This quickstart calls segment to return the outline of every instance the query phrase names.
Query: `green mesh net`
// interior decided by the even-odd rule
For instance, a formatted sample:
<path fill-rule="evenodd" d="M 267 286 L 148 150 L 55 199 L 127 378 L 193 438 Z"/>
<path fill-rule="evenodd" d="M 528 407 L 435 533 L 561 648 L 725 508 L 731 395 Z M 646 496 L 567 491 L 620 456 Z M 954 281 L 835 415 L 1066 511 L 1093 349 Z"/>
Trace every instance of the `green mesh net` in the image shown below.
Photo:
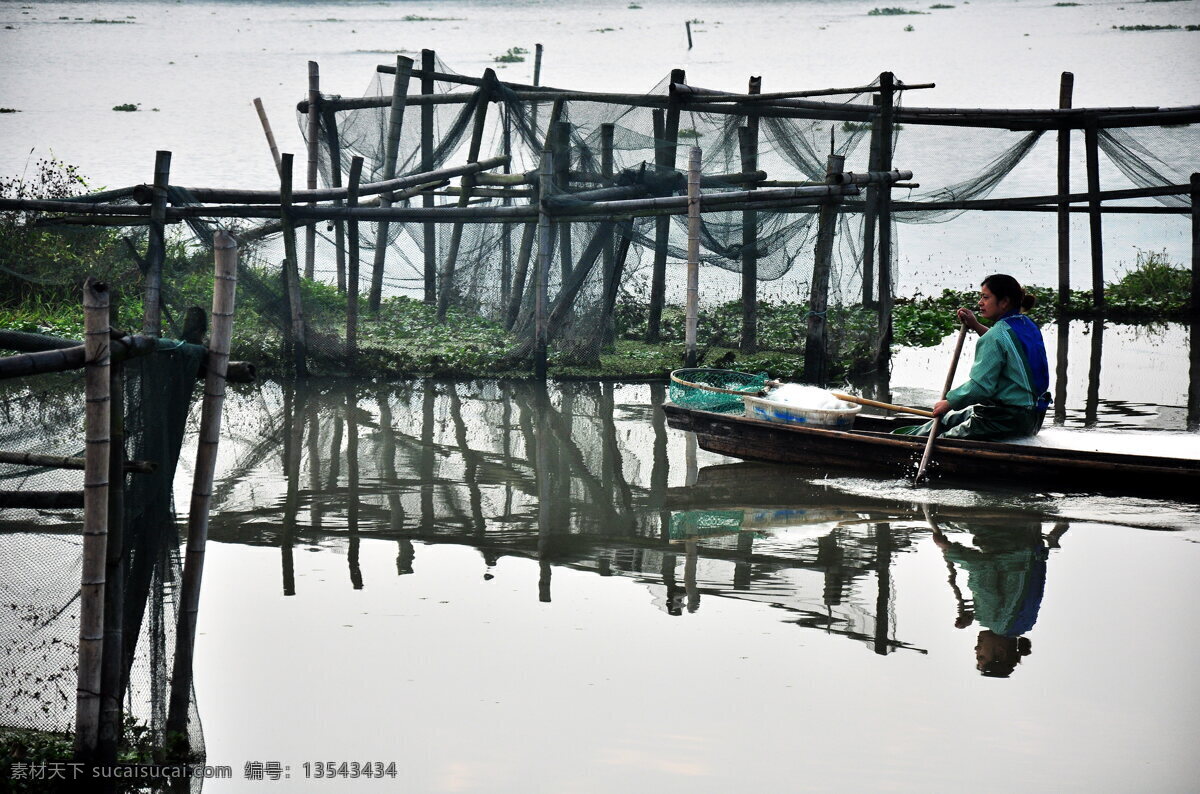
<path fill-rule="evenodd" d="M 669 397 L 674 404 L 688 408 L 723 413 L 741 413 L 744 407 L 742 400 L 743 395 L 758 395 L 766 389 L 768 378 L 766 373 L 753 374 L 729 370 L 701 368 L 678 369 L 671 373 Z"/>

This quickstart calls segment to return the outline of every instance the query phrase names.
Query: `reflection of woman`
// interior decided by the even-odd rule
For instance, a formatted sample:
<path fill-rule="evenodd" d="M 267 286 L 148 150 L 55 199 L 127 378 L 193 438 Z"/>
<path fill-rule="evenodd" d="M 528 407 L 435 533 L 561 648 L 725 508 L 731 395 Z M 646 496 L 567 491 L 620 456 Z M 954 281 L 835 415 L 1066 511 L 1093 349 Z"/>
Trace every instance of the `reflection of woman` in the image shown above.
<path fill-rule="evenodd" d="M 1023 657 L 1031 653 L 1031 642 L 1023 635 L 1031 629 L 1036 621 L 1044 590 L 1048 550 L 1042 539 L 1040 521 L 998 526 L 972 525 L 974 547 L 951 541 L 935 524 L 933 538 L 951 566 L 951 584 L 960 600 L 959 617 L 955 625 L 960 628 L 970 625 L 972 616 L 981 626 L 976 647 L 976 666 L 984 676 L 1008 677 Z M 973 597 L 973 617 L 954 582 L 955 565 L 967 571 L 969 588 Z M 1066 529 L 1061 526 L 1049 535 L 1053 545 Z"/>
<path fill-rule="evenodd" d="M 995 274 L 982 281 L 978 306 L 979 314 L 992 323 L 991 329 L 981 323 L 973 312 L 965 308 L 957 310 L 957 319 L 981 335 L 976 347 L 975 358 L 968 381 L 948 392 L 945 398 L 934 405 L 933 414 L 941 417 L 942 436 L 991 440 L 1033 435 L 1040 429 L 1049 400 L 1048 388 L 1049 380 L 1047 359 L 1041 334 L 1036 324 L 1021 312 L 1034 306 L 1034 300 L 1011 275 Z M 895 433 L 928 436 L 933 422 L 901 428 Z"/>

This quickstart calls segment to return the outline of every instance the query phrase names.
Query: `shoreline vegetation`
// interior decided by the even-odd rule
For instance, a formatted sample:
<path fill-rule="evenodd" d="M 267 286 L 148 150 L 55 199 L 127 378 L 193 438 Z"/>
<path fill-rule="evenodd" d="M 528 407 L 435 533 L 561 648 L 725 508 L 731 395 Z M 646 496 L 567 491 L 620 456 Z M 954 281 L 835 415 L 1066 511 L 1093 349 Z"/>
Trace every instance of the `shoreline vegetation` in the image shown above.
<path fill-rule="evenodd" d="M 308 328 L 309 373 L 315 375 L 399 378 L 424 376 L 527 378 L 533 373 L 529 363 L 513 356 L 519 338 L 470 308 L 451 308 L 445 324 L 436 322 L 436 307 L 408 297 L 384 299 L 377 315 L 368 311 L 365 297 L 360 300 L 357 352 L 352 364 L 345 354 L 346 296 L 334 286 L 302 279 L 301 292 Z M 115 327 L 125 332 L 142 327 L 142 274 L 131 252 L 145 246 L 128 231 L 103 227 L 35 225 L 19 213 L 0 213 L 0 329 L 33 332 L 70 339 L 83 338 L 79 286 L 88 275 L 105 280 L 118 298 Z M 645 343 L 648 307 L 637 283 L 622 290 L 605 345 L 551 353 L 549 375 L 554 378 L 661 379 L 684 364 L 684 307 L 666 305 L 658 344 Z M 740 299 L 699 309 L 698 366 L 771 372 L 782 378 L 803 374 L 808 308 L 804 302 L 759 301 L 757 353 L 740 352 L 742 313 Z M 1105 285 L 1105 309 L 1093 309 L 1090 291 L 1073 291 L 1067 305 L 1059 310 L 1053 288 L 1030 287 L 1038 302 L 1031 316 L 1041 324 L 1062 319 L 1092 318 L 1135 323 L 1186 319 L 1190 309 L 1190 271 L 1170 262 L 1165 252 L 1140 251 L 1134 264 L 1118 282 Z M 292 366 L 284 346 L 282 301 L 277 292 L 262 287 L 278 284 L 278 273 L 254 262 L 251 250 L 246 253 L 230 356 L 253 363 L 264 376 L 288 375 Z M 975 305 L 978 293 L 949 291 L 895 300 L 893 347 L 921 347 L 936 345 L 955 330 L 954 308 Z M 178 238 L 168 242 L 163 292 L 168 329 L 182 320 L 186 307 L 211 305 L 212 278 L 211 253 Z M 872 370 L 877 329 L 876 311 L 859 306 L 832 306 L 826 318 L 832 378 Z M 54 160 L 38 161 L 33 179 L 0 178 L 0 195 L 31 198 L 82 194 L 89 186 L 75 168 Z"/>

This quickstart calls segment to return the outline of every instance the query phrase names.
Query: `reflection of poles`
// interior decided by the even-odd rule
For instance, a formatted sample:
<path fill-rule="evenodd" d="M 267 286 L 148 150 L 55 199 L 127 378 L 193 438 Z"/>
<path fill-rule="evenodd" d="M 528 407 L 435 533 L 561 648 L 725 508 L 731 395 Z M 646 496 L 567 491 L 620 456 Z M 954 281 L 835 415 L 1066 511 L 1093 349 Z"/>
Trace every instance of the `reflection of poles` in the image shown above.
<path fill-rule="evenodd" d="M 309 401 L 308 406 L 308 462 L 310 474 L 309 480 L 311 493 L 309 502 L 310 518 L 310 527 L 318 533 L 322 527 L 322 507 L 319 497 L 321 491 L 320 472 L 321 474 L 319 443 L 320 417 L 319 408 L 316 401 Z"/>
<path fill-rule="evenodd" d="M 891 618 L 890 598 L 891 594 L 890 567 L 893 548 L 890 523 L 877 523 L 876 528 L 876 556 L 878 589 L 875 614 L 876 618 L 874 649 L 877 654 L 885 655 L 894 649 L 889 641 Z"/>
<path fill-rule="evenodd" d="M 685 541 L 685 554 L 684 581 L 688 612 L 693 613 L 698 610 L 700 602 L 700 594 L 697 584 L 696 578 L 698 558 L 698 542 L 693 538 Z"/>
<path fill-rule="evenodd" d="M 461 400 L 455 387 L 449 389 L 451 417 L 455 427 L 456 440 L 464 465 L 464 481 L 468 488 L 470 505 L 471 523 L 476 534 L 482 535 L 486 529 L 486 522 L 483 516 L 482 501 L 482 493 L 478 483 L 479 455 L 469 448 L 466 426 L 462 416 Z"/>
<path fill-rule="evenodd" d="M 666 393 L 666 385 L 661 383 L 651 383 L 650 387 L 651 423 L 654 434 L 653 451 L 653 463 L 650 481 L 650 506 L 659 512 L 661 537 L 665 541 L 669 540 L 670 522 L 670 511 L 664 509 L 664 499 L 668 482 L 669 467 L 665 416 L 662 409 Z"/>
<path fill-rule="evenodd" d="M 1091 349 L 1089 367 L 1089 375 L 1084 423 L 1086 428 L 1096 426 L 1098 419 L 1098 409 L 1100 386 L 1104 321 L 1097 317 L 1092 323 Z"/>
<path fill-rule="evenodd" d="M 293 547 L 299 508 L 299 483 L 301 464 L 301 447 L 303 439 L 304 424 L 301 418 L 304 414 L 305 392 L 302 388 L 294 392 L 291 384 L 285 384 L 283 393 L 284 427 L 284 468 L 286 479 L 286 493 L 282 521 L 282 532 L 280 538 L 283 595 L 290 596 L 295 594 L 295 585 Z"/>
<path fill-rule="evenodd" d="M 359 545 L 360 541 L 358 532 L 359 494 L 358 427 L 356 416 L 358 409 L 357 389 L 352 384 L 347 391 L 346 413 L 347 421 L 347 459 L 348 493 L 347 524 L 349 542 L 348 555 L 349 574 L 353 588 L 357 590 L 364 588 L 359 560 Z"/>
<path fill-rule="evenodd" d="M 537 486 L 538 506 L 537 510 L 538 526 L 538 542 L 537 546 L 540 572 L 539 581 L 539 601 L 546 603 L 551 602 L 551 567 L 547 558 L 551 539 L 551 466 L 549 462 L 550 448 L 548 429 L 544 423 L 538 425 L 535 430 L 535 455 L 534 460 Z M 540 384 L 535 394 L 535 405 L 538 415 L 543 416 L 551 409 L 545 384 Z"/>
<path fill-rule="evenodd" d="M 685 484 L 689 486 L 694 485 L 698 478 L 697 449 L 697 440 L 695 434 L 688 432 L 685 437 Z"/>
<path fill-rule="evenodd" d="M 1061 426 L 1065 423 L 1067 394 L 1070 321 L 1060 316 L 1058 321 L 1057 332 L 1056 371 L 1053 424 Z"/>
<path fill-rule="evenodd" d="M 664 553 L 662 558 L 661 569 L 665 591 L 665 603 L 668 614 L 673 615 L 680 615 L 678 585 L 675 578 L 676 555 L 669 553 Z"/>
<path fill-rule="evenodd" d="M 434 456 L 433 443 L 435 414 L 436 388 L 432 379 L 425 379 L 423 387 L 421 444 L 420 466 L 418 474 L 421 482 L 420 491 L 421 519 L 420 531 L 426 533 L 432 533 L 434 528 L 434 511 L 433 500 L 434 478 Z"/>
<path fill-rule="evenodd" d="M 387 490 L 388 514 L 388 527 L 390 532 L 397 533 L 402 529 L 404 515 L 396 478 L 396 468 L 395 464 L 396 448 L 395 432 L 389 394 L 382 387 L 377 393 L 377 401 L 380 417 L 380 469 L 383 483 Z"/>
<path fill-rule="evenodd" d="M 1189 380 L 1187 418 L 1187 429 L 1194 432 L 1200 429 L 1200 319 L 1193 319 L 1190 323 L 1190 341 L 1189 345 L 1190 355 Z"/>
<path fill-rule="evenodd" d="M 739 554 L 739 558 L 735 564 L 733 579 L 733 589 L 738 590 L 748 590 L 752 584 L 753 569 L 752 564 L 748 561 L 753 551 L 753 544 L 754 536 L 752 532 L 739 532 L 737 539 L 737 547 Z"/>

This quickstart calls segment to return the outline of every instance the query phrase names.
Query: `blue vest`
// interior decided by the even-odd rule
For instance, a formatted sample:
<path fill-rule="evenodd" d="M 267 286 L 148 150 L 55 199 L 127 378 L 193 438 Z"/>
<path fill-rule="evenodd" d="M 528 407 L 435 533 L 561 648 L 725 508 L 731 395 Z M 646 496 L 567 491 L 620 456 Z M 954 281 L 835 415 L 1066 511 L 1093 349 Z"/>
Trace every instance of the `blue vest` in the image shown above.
<path fill-rule="evenodd" d="M 1020 343 L 1024 353 L 1038 411 L 1045 411 L 1050 403 L 1048 361 L 1041 332 L 1037 325 L 1025 315 L 1014 311 L 999 320 L 1005 322 Z"/>

